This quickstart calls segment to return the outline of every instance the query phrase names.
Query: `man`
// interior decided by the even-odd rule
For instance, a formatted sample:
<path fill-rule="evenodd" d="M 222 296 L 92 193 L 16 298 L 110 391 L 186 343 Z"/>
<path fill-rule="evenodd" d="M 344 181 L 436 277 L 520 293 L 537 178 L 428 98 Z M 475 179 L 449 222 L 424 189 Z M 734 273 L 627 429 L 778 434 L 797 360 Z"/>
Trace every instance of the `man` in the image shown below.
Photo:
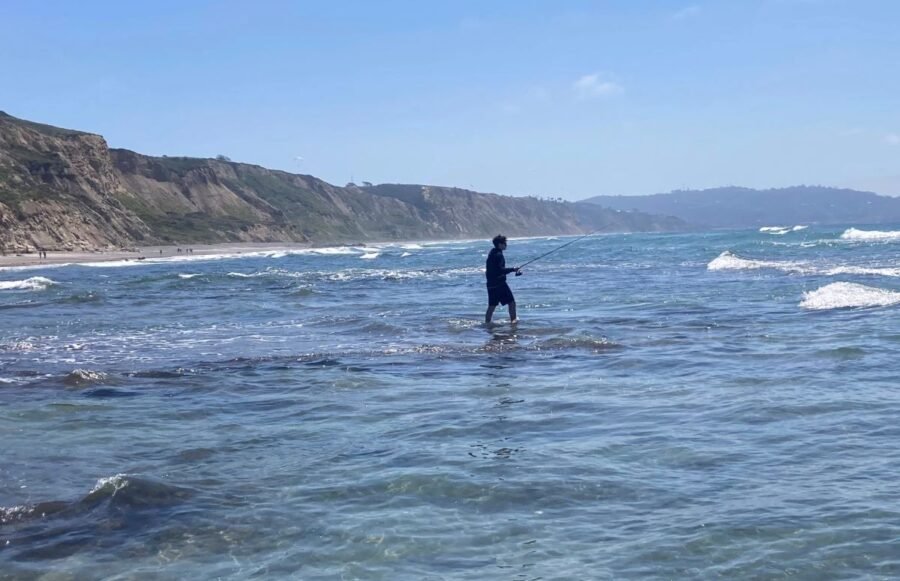
<path fill-rule="evenodd" d="M 497 235 L 492 240 L 494 246 L 486 259 L 486 280 L 489 304 L 485 316 L 485 324 L 490 324 L 493 313 L 498 304 L 508 305 L 511 324 L 515 324 L 517 320 L 515 299 L 506 281 L 506 275 L 513 272 L 518 276 L 523 273 L 517 268 L 507 268 L 503 252 L 507 247 L 507 238 L 502 235 Z"/>

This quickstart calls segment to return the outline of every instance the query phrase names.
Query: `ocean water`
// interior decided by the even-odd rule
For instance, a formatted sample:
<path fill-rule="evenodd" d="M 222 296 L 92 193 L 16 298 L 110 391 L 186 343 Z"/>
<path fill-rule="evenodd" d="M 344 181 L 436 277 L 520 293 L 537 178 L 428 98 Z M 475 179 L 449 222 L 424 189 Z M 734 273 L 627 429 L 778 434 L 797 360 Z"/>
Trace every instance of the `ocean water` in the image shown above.
<path fill-rule="evenodd" d="M 0 579 L 460 579 L 897 578 L 900 574 L 900 227 L 774 225 L 762 230 L 680 234 L 597 235 L 577 242 L 510 277 L 522 321 L 512 327 L 499 309 L 496 326 L 484 327 L 484 262 L 490 243 L 481 241 L 385 245 L 0 271 Z M 513 266 L 574 239 L 561 237 L 511 240 L 505 256 Z"/>

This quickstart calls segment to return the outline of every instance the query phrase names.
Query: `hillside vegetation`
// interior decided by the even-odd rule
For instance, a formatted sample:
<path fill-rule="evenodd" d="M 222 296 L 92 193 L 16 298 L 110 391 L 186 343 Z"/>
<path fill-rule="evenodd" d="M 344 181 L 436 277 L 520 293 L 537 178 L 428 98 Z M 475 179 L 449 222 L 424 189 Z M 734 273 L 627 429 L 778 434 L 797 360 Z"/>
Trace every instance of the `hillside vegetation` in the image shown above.
<path fill-rule="evenodd" d="M 439 239 L 488 237 L 500 232 L 518 236 L 586 233 L 596 231 L 660 231 L 685 229 L 685 223 L 675 218 L 605 209 L 594 205 L 485 194 L 453 188 L 388 184 L 368 187 L 336 187 L 310 175 L 301 175 L 220 159 L 148 156 L 124 149 L 110 149 L 101 136 L 22 120 L 0 112 L 0 248 L 19 251 L 33 249 L 97 249 L 140 245 L 234 242 L 277 242 L 346 243 L 381 240 Z"/>

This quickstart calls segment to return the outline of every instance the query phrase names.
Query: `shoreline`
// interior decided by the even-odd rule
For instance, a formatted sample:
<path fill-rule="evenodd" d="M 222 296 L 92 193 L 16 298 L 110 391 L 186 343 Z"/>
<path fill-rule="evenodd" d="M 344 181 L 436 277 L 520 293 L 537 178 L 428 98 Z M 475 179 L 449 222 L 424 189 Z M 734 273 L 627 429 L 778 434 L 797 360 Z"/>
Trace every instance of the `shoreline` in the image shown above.
<path fill-rule="evenodd" d="M 396 244 L 408 244 L 425 245 L 445 243 L 469 243 L 483 240 L 489 245 L 489 238 L 459 239 L 393 240 L 350 243 L 340 243 L 262 242 L 258 243 L 242 242 L 187 245 L 160 245 L 137 247 L 132 250 L 122 249 L 116 250 L 46 251 L 46 258 L 41 258 L 38 252 L 6 254 L 0 256 L 0 271 L 24 269 L 38 269 L 44 267 L 124 261 L 145 261 L 154 262 L 167 259 L 186 259 L 259 252 L 295 251 L 345 247 L 362 248 Z M 510 240 L 528 240 L 546 238 L 563 238 L 579 236 L 578 234 L 545 234 L 545 235 L 509 237 Z M 623 234 L 617 232 L 596 234 Z"/>
<path fill-rule="evenodd" d="M 211 256 L 256 252 L 302 250 L 317 247 L 308 243 L 284 242 L 286 243 L 229 243 L 138 247 L 134 250 L 58 251 L 46 251 L 46 258 L 41 258 L 38 252 L 0 255 L 0 270 L 19 268 L 39 268 L 45 266 L 59 266 L 69 264 L 77 264 L 122 261 L 136 261 L 173 258 Z"/>

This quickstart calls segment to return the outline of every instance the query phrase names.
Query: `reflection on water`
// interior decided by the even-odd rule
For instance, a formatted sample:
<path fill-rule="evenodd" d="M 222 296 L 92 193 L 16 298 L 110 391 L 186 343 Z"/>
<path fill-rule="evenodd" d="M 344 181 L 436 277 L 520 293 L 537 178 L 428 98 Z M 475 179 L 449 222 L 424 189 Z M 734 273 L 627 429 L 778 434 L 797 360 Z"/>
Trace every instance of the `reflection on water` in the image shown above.
<path fill-rule="evenodd" d="M 891 578 L 899 576 L 894 541 L 900 534 L 895 488 L 897 452 L 896 354 L 900 309 L 882 300 L 857 308 L 825 308 L 898 291 L 892 275 L 899 266 L 891 243 L 840 240 L 842 229 L 807 228 L 776 236 L 756 231 L 674 235 L 597 236 L 530 266 L 528 275 L 512 280 L 523 320 L 484 326 L 483 264 L 489 243 L 379 247 L 377 257 L 361 260 L 362 249 L 138 265 L 122 268 L 62 267 L 34 273 L 0 272 L 0 434 L 0 579 L 185 578 L 409 579 L 774 578 L 813 572 L 815 578 Z M 506 254 L 510 264 L 560 245 L 559 240 L 515 240 Z M 828 300 L 806 309 L 807 293 L 825 288 Z"/>

